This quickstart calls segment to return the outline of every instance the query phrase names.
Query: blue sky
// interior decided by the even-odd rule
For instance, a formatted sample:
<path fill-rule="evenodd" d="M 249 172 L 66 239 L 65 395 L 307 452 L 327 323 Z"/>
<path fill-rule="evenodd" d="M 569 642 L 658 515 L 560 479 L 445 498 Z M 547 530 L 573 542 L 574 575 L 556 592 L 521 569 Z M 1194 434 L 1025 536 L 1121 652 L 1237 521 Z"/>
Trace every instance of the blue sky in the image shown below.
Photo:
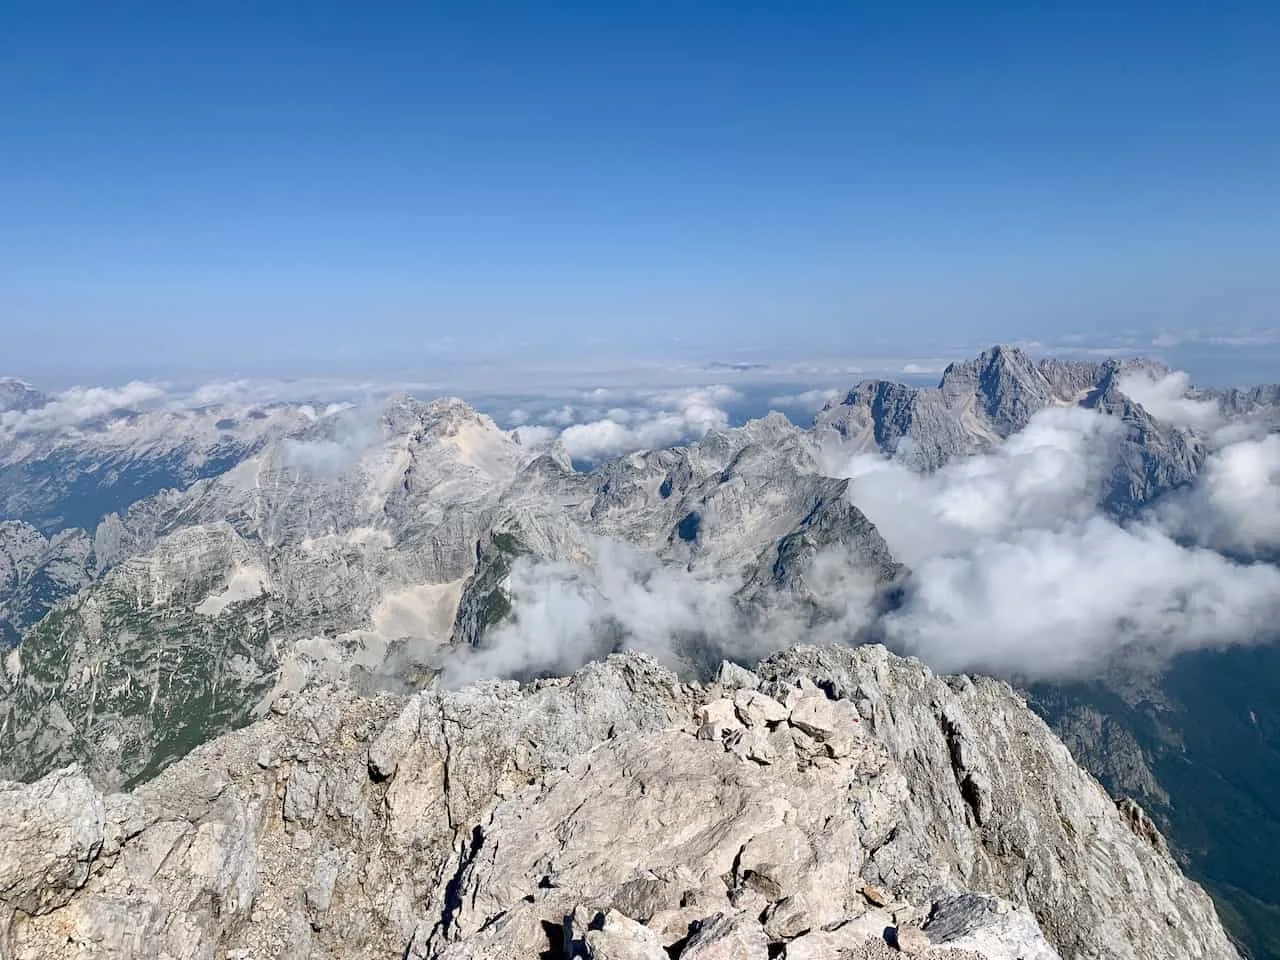
<path fill-rule="evenodd" d="M 566 358 L 941 353 L 956 346 L 1019 338 L 1086 344 L 1188 331 L 1263 334 L 1280 322 L 1280 6 L 1273 4 L 450 3 L 410 4 L 9 2 L 0 15 L 0 367 L 29 377 L 119 375 L 412 371 L 474 359 L 505 363 Z"/>

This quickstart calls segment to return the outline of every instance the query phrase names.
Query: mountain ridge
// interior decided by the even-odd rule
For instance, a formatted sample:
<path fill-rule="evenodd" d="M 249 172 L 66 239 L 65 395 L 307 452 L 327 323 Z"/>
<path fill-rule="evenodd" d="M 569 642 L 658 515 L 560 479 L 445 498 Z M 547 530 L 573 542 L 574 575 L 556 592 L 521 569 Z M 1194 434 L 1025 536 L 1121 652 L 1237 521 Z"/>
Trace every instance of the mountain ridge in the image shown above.
<path fill-rule="evenodd" d="M 710 685 L 687 685 L 647 656 L 615 655 L 567 677 L 520 686 L 490 682 L 454 692 L 360 700 L 337 685 L 279 702 L 267 718 L 198 749 L 133 794 L 100 794 L 72 767 L 27 786 L 1 783 L 0 952 L 21 957 L 136 956 L 409 956 L 425 960 L 512 956 L 635 958 L 894 956 L 889 948 L 967 960 L 1236 956 L 1205 895 L 1183 877 L 1139 807 L 1114 804 L 1004 683 L 940 677 L 879 647 L 801 647 L 764 661 L 757 674 L 726 663 Z"/>
<path fill-rule="evenodd" d="M 1209 458 L 1213 430 L 1280 428 L 1280 387 L 1220 392 L 1196 390 L 1148 362 L 1034 360 L 1018 349 L 1001 347 L 947 368 L 935 389 L 864 381 L 817 415 L 811 430 L 773 414 L 678 447 L 627 454 L 587 470 L 575 469 L 563 447 L 501 428 L 461 400 L 391 397 L 377 411 L 286 405 L 251 421 L 227 464 L 206 477 L 151 471 L 172 484 L 105 515 L 92 530 L 44 534 L 38 526 L 76 486 L 44 486 L 32 502 L 34 525 L 7 525 L 10 548 L 0 538 L 0 616 L 22 640 L 0 669 L 0 776 L 29 781 L 74 760 L 107 791 L 148 782 L 200 744 L 257 721 L 317 684 L 343 683 L 360 692 L 412 692 L 437 675 L 452 685 L 485 676 L 551 677 L 623 648 L 648 650 L 704 680 L 723 656 L 748 662 L 806 640 L 882 640 L 878 618 L 897 603 L 911 576 L 858 502 L 861 481 L 831 474 L 832 443 L 842 456 L 871 454 L 930 475 L 994 450 L 1046 411 L 1078 409 L 1118 424 L 1106 472 L 1082 493 L 1125 523 L 1193 485 Z M 1180 820 L 1161 779 L 1170 775 L 1162 703 L 1110 706 L 1107 677 L 1065 702 L 1036 695 L 1032 701 L 1116 793 L 1135 793 L 1172 839 L 1175 853 L 1217 878 L 1219 867 L 1182 849 L 1194 826 Z M 0 493 L 22 471 L 75 448 L 68 433 L 42 446 L 0 443 Z M 1109 722 L 1107 740 L 1123 749 L 1125 769 L 1090 750 L 1087 739 Z M 145 435 L 178 414 L 162 410 L 124 425 Z M 92 430 L 85 467 L 67 475 L 105 477 Z M 567 613 L 537 612 L 544 599 L 564 604 Z M 162 463 L 182 442 L 154 448 Z M 231 425 L 198 436 L 222 437 Z"/>

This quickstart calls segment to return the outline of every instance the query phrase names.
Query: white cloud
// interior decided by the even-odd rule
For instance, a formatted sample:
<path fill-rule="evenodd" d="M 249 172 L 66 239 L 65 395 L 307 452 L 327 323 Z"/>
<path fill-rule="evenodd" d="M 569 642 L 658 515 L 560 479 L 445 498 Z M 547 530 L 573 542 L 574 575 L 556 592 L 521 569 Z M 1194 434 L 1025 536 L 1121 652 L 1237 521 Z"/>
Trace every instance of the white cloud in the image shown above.
<path fill-rule="evenodd" d="M 1160 349 L 1199 344 L 1234 347 L 1270 346 L 1280 343 L 1280 328 L 1265 328 L 1253 328 L 1221 329 L 1212 332 L 1193 329 L 1178 331 L 1162 331 L 1151 340 L 1151 345 Z"/>
<path fill-rule="evenodd" d="M 816 389 L 794 394 L 782 394 L 771 397 L 769 403 L 771 407 L 798 409 L 810 412 L 816 412 L 822 409 L 827 403 L 844 395 L 844 391 L 833 389 Z"/>
<path fill-rule="evenodd" d="M 567 426 L 572 424 L 578 419 L 574 407 L 569 405 L 565 405 L 554 410 L 546 412 L 541 418 L 542 422 L 552 424 L 563 426 Z"/>
<path fill-rule="evenodd" d="M 1265 422 L 1248 418 L 1227 422 L 1216 400 L 1198 400 L 1189 395 L 1191 382 L 1186 374 L 1178 371 L 1162 375 L 1149 370 L 1134 370 L 1122 377 L 1120 388 L 1159 420 L 1199 432 L 1213 449 L 1191 488 L 1174 492 L 1158 508 L 1159 521 L 1170 531 L 1211 547 L 1245 553 L 1259 553 L 1280 547 L 1280 434 L 1267 434 Z"/>
<path fill-rule="evenodd" d="M 230 407 L 241 408 L 279 403 L 356 401 L 387 396 L 392 393 L 413 390 L 419 386 L 429 389 L 431 385 L 400 384 L 338 379 L 257 380 L 240 379 L 205 382 L 196 386 L 185 393 L 175 392 L 174 400 L 185 406 L 200 407 Z"/>
<path fill-rule="evenodd" d="M 1255 642 L 1280 619 L 1280 570 L 1267 565 L 1238 565 L 1209 550 L 1181 546 L 1153 527 L 1140 525 L 1127 530 L 1099 516 L 1057 530 L 1032 528 L 980 540 L 964 551 L 927 558 L 915 569 L 905 608 L 887 617 L 886 631 L 897 644 L 941 670 L 980 669 L 1045 678 L 1095 671 L 1117 657 L 1144 657 L 1158 663 L 1174 653 L 1191 648 Z"/>
<path fill-rule="evenodd" d="M 81 425 L 89 421 L 115 413 L 146 410 L 158 405 L 168 397 L 166 391 L 161 385 L 135 380 L 119 388 L 101 387 L 74 387 L 55 396 L 44 406 L 24 411 L 10 411 L 0 414 L 0 426 L 18 432 L 53 430 Z"/>
<path fill-rule="evenodd" d="M 1158 420 L 1203 432 L 1213 430 L 1221 423 L 1222 417 L 1217 402 L 1212 400 L 1197 400 L 1188 395 L 1191 387 L 1189 376 L 1181 371 L 1163 373 L 1147 368 L 1138 368 L 1125 373 L 1118 383 L 1120 390 L 1139 404 Z"/>
<path fill-rule="evenodd" d="M 853 478 L 849 495 L 879 528 L 898 558 L 912 566 L 902 608 L 887 617 L 882 624 L 891 641 L 942 670 L 970 669 L 1050 678 L 1098 669 L 1116 657 L 1145 657 L 1156 663 L 1185 648 L 1253 642 L 1280 619 L 1280 569 L 1263 564 L 1237 564 L 1210 550 L 1178 544 L 1154 519 L 1124 526 L 1103 515 L 1096 502 L 1100 481 L 1110 467 L 1119 423 L 1113 418 L 1077 408 L 1037 413 L 1027 428 L 990 454 L 955 462 L 930 475 L 915 474 L 898 462 L 879 457 L 854 457 L 842 471 Z M 1237 537 L 1241 528 L 1230 525 L 1251 513 L 1280 517 L 1276 480 L 1280 459 L 1280 439 L 1270 439 L 1212 462 L 1196 495 L 1220 501 L 1217 515 Z M 1280 520 L 1251 528 L 1276 534 Z"/>
<path fill-rule="evenodd" d="M 1055 527 L 1084 519 L 1096 512 L 1096 487 L 1107 468 L 1109 453 L 1123 426 L 1114 418 L 1079 408 L 1054 408 L 1037 414 L 1024 430 L 987 455 L 953 461 L 932 474 L 918 474 L 899 461 L 876 455 L 862 455 L 840 462 L 840 448 L 830 450 L 826 470 L 832 474 L 851 478 L 850 497 L 876 524 L 900 560 L 911 565 L 931 556 L 964 548 L 979 540 L 1027 527 Z"/>
<path fill-rule="evenodd" d="M 691 655 L 710 663 L 729 656 L 751 659 L 799 642 L 833 642 L 850 637 L 870 622 L 874 586 L 843 554 L 818 555 L 812 567 L 812 585 L 818 592 L 839 598 L 828 623 L 816 629 L 782 597 L 769 609 L 747 611 L 732 596 L 738 584 L 724 577 L 702 578 L 682 568 L 663 565 L 653 554 L 615 541 L 596 537 L 588 564 L 516 561 L 507 586 L 515 617 L 486 636 L 481 649 L 454 649 L 445 664 L 444 684 L 454 686 L 476 679 L 541 672 L 565 673 L 618 648 L 646 652 L 673 666 L 687 663 Z"/>
<path fill-rule="evenodd" d="M 625 635 L 627 648 L 649 652 L 668 660 L 677 636 L 696 633 L 705 621 L 728 621 L 730 597 L 726 585 L 694 579 L 688 574 L 661 566 L 654 557 L 609 540 L 598 542 L 591 566 L 547 562 L 534 564 L 519 560 L 513 567 L 508 589 L 515 612 L 515 620 L 491 632 L 481 650 L 461 651 L 446 669 L 446 683 L 455 684 L 477 678 L 541 671 L 566 672 L 610 651 Z"/>
<path fill-rule="evenodd" d="M 570 456 L 577 460 L 595 461 L 642 449 L 660 448 L 703 437 L 709 430 L 727 428 L 731 419 L 723 406 L 741 398 L 737 391 L 724 385 L 662 392 L 635 398 L 638 402 L 628 408 L 612 407 L 596 419 L 567 426 L 559 436 Z"/>
<path fill-rule="evenodd" d="M 518 426 L 513 432 L 521 444 L 529 447 L 538 448 L 548 445 L 555 440 L 558 435 L 557 431 L 549 427 L 536 425 Z"/>
<path fill-rule="evenodd" d="M 1188 490 L 1174 495 L 1161 505 L 1160 514 L 1164 523 L 1173 530 L 1214 548 L 1254 553 L 1280 548 L 1280 434 L 1271 434 L 1258 439 L 1246 439 L 1227 444 L 1209 456 L 1195 484 Z"/>
<path fill-rule="evenodd" d="M 1177 542 L 1166 516 L 1123 525 L 1106 516 L 1097 505 L 1124 429 L 1118 419 L 1079 407 L 1043 410 L 1019 433 L 989 454 L 954 462 L 931 474 L 914 473 L 899 461 L 873 455 L 840 460 L 838 450 L 830 451 L 826 470 L 851 478 L 849 497 L 876 523 L 898 558 L 911 566 L 900 607 L 879 620 L 881 634 L 900 650 L 920 656 L 939 670 L 972 670 L 1056 679 L 1095 672 L 1120 658 L 1158 665 L 1182 650 L 1257 641 L 1280 620 L 1280 568 L 1235 562 L 1213 550 Z M 829 604 L 830 621 L 814 628 L 809 610 L 782 596 L 748 612 L 732 600 L 739 583 L 665 567 L 649 553 L 599 540 L 590 565 L 517 563 L 510 585 L 516 619 L 490 635 L 483 650 L 463 652 L 447 669 L 451 683 L 482 676 L 568 670 L 617 646 L 645 650 L 672 662 L 728 656 L 750 660 L 792 643 L 849 640 L 870 624 L 875 593 L 855 557 L 836 550 L 819 554 L 807 575 L 811 590 Z M 1280 542 L 1280 435 L 1226 446 L 1212 458 L 1198 487 L 1195 516 L 1214 516 L 1217 540 L 1239 542 L 1245 531 L 1257 541 Z M 605 418 L 562 433 L 612 449 L 644 439 L 634 431 L 660 421 L 655 415 L 631 427 Z"/>
<path fill-rule="evenodd" d="M 383 440 L 379 409 L 372 403 L 359 406 L 330 405 L 323 415 L 312 415 L 323 435 L 315 436 L 310 429 L 305 437 L 285 438 L 283 445 L 283 458 L 286 465 L 295 470 L 321 477 L 332 477 L 340 475 L 353 468 L 368 451 Z"/>

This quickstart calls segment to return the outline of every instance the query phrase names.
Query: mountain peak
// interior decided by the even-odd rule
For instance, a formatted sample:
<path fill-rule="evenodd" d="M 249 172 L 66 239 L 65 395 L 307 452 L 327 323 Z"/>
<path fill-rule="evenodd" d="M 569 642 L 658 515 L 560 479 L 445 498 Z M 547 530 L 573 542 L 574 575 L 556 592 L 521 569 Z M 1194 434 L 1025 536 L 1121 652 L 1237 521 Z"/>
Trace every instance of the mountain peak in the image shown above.
<path fill-rule="evenodd" d="M 383 406 L 382 419 L 391 432 L 397 434 L 423 430 L 438 434 L 448 434 L 467 424 L 496 427 L 488 417 L 478 412 L 471 404 L 457 397 L 444 397 L 427 402 L 416 398 L 404 391 L 388 397 Z"/>
<path fill-rule="evenodd" d="M 0 377 L 0 412 L 17 411 L 24 411 L 43 407 L 48 401 L 48 396 L 37 390 L 30 384 L 20 379 L 9 377 Z"/>
<path fill-rule="evenodd" d="M 1022 382 L 1037 379 L 1041 379 L 1034 363 L 1023 350 L 1017 347 L 997 344 L 973 359 L 951 363 L 944 370 L 939 386 L 944 392 L 950 389 L 969 390 L 976 383 L 988 392 L 999 389 L 1002 383 L 1011 380 Z"/>

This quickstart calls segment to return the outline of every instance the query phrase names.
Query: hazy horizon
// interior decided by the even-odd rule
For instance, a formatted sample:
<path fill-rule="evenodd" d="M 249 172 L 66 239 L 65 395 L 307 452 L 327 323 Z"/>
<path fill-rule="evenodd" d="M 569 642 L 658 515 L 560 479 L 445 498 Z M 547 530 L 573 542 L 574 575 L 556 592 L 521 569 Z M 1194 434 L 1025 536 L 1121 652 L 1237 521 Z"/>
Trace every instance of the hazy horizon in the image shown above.
<path fill-rule="evenodd" d="M 422 376 L 424 371 L 629 362 L 839 358 L 925 363 L 1013 340 L 1148 352 L 1181 342 L 1212 354 L 1215 339 L 1260 346 L 1236 351 L 1239 361 L 1275 358 L 1280 337 L 1280 141 L 1267 121 L 1280 80 L 1274 49 L 1280 10 L 1255 4 L 1211 11 L 1190 3 L 1165 4 L 1157 15 L 1095 3 L 1033 10 L 987 5 L 730 7 L 645 5 L 454 8 L 320 7 L 298 17 L 247 7 L 80 4 L 14 6 L 0 32 L 0 367 L 52 386 L 174 377 Z"/>

